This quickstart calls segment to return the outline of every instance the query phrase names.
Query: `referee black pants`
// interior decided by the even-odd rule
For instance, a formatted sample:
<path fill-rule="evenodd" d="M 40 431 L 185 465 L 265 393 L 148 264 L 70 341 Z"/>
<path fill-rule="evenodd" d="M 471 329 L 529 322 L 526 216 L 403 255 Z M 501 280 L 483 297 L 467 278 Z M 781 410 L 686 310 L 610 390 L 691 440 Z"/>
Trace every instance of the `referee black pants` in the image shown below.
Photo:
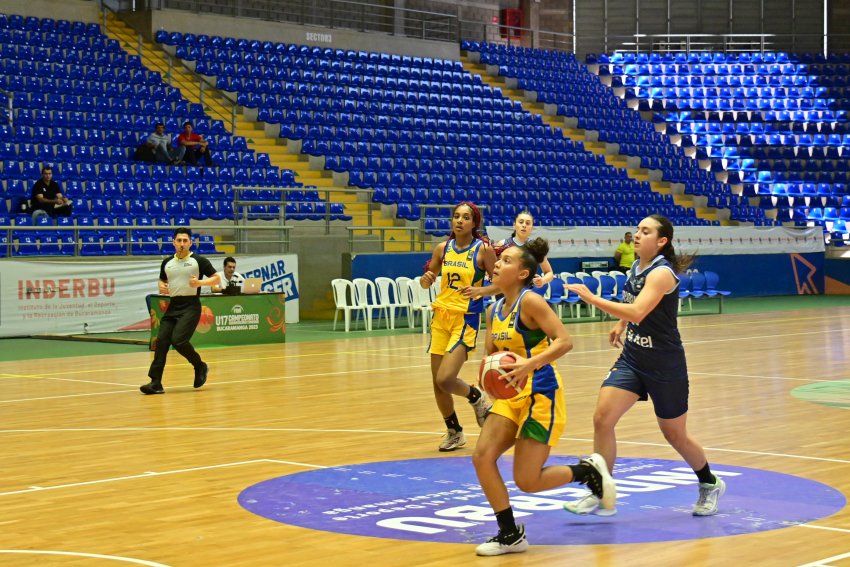
<path fill-rule="evenodd" d="M 158 332 L 154 358 L 151 364 L 148 375 L 154 382 L 160 382 L 165 366 L 169 349 L 172 345 L 175 350 L 189 361 L 196 370 L 202 366 L 203 362 L 200 356 L 190 343 L 191 338 L 198 324 L 201 313 L 201 303 L 197 297 L 174 297 L 171 301 L 168 309 L 162 318 Z"/>

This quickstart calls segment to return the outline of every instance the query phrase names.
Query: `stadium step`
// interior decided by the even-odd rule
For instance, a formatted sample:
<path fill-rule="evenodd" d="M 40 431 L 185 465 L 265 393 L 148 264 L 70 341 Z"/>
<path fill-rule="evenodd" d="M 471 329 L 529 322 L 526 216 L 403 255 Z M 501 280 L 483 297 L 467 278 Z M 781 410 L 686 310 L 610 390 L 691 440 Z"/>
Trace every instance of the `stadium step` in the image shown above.
<path fill-rule="evenodd" d="M 320 189 L 334 188 L 334 180 L 329 172 L 312 170 L 307 156 L 291 152 L 282 139 L 266 135 L 264 123 L 245 119 L 241 113 L 237 115 L 234 125 L 230 102 L 220 91 L 209 85 L 204 91 L 203 103 L 206 112 L 213 117 L 222 120 L 233 135 L 244 137 L 249 148 L 257 152 L 268 154 L 273 166 L 293 171 L 297 182 L 307 186 L 314 186 Z M 198 76 L 184 66 L 179 59 L 173 58 L 171 68 L 171 84 L 180 89 L 182 94 L 192 103 L 201 103 Z M 345 214 L 351 216 L 353 225 L 368 225 L 370 203 L 359 202 L 356 195 L 339 191 L 330 191 L 328 202 L 343 203 Z M 120 42 L 123 49 L 131 54 L 138 53 L 138 36 L 128 25 L 110 13 L 107 17 L 107 35 Z M 160 72 L 165 78 L 169 71 L 169 55 L 158 45 L 142 41 L 142 62 L 148 69 Z M 382 218 L 377 214 L 373 214 L 371 220 L 372 225 L 383 227 L 395 227 L 395 220 Z M 390 240 L 399 240 L 397 234 Z M 392 242 L 388 242 L 388 246 L 397 246 Z"/>
<path fill-rule="evenodd" d="M 234 244 L 223 244 L 223 237 L 219 235 L 214 235 L 213 237 L 215 244 L 216 249 L 219 253 L 224 254 L 232 255 L 236 253 L 236 248 Z"/>
<path fill-rule="evenodd" d="M 207 114 L 216 119 L 223 121 L 227 130 L 232 131 L 232 107 L 222 94 L 212 87 L 206 88 L 204 94 L 203 103 L 200 97 L 200 88 L 197 76 L 184 67 L 178 59 L 174 59 L 171 68 L 171 85 L 180 89 L 182 94 L 191 102 L 198 104 L 202 103 Z M 118 41 L 123 49 L 130 54 L 138 54 L 139 42 L 137 33 L 112 13 L 108 13 L 107 18 L 106 35 Z M 158 45 L 145 41 L 141 41 L 141 60 L 143 65 L 150 70 L 159 72 L 167 82 L 169 70 L 168 56 Z M 240 122 L 237 116 L 237 127 Z"/>

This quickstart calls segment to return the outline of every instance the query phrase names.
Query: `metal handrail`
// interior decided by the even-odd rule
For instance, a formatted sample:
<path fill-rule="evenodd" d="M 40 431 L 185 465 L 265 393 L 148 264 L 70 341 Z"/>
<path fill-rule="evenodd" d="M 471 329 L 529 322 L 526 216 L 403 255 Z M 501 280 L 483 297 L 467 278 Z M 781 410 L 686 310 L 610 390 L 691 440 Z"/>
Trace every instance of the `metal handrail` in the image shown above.
<path fill-rule="evenodd" d="M 776 46 L 781 45 L 781 50 L 797 51 L 798 39 L 818 39 L 817 43 L 823 46 L 822 53 L 827 54 L 827 40 L 831 38 L 850 37 L 850 34 L 822 34 L 802 33 L 786 34 L 764 33 L 735 33 L 713 34 L 695 33 L 639 34 L 611 35 L 605 37 L 605 52 L 613 51 L 634 52 L 661 52 L 719 51 L 724 53 L 745 51 L 749 52 L 756 51 L 762 53 L 775 50 Z M 609 46 L 609 40 L 613 43 L 613 47 Z"/>
<path fill-rule="evenodd" d="M 378 232 L 380 237 L 380 241 L 384 246 L 388 242 L 392 242 L 398 244 L 409 244 L 411 251 L 416 251 L 423 246 L 423 240 L 421 236 L 421 229 L 418 227 L 403 227 L 391 226 L 387 227 L 381 226 L 364 225 L 360 226 L 355 225 L 345 227 L 348 232 L 348 247 L 349 253 L 355 253 L 355 247 L 358 242 L 354 231 L 367 231 L 371 233 Z M 411 233 L 409 238 L 405 240 L 400 240 L 386 241 L 386 231 L 402 231 Z"/>
<path fill-rule="evenodd" d="M 282 2 L 271 0 L 262 1 L 228 0 L 150 0 L 144 4 L 147 9 L 178 9 L 197 13 L 213 11 L 217 14 L 331 28 L 353 29 L 364 32 L 378 32 L 437 41 L 457 41 L 458 20 L 457 15 L 345 0 L 327 0 L 320 6 L 308 0 L 289 0 Z M 404 22 L 399 26 L 398 21 Z"/>
<path fill-rule="evenodd" d="M 81 233 L 98 232 L 124 233 L 123 238 L 116 243 L 123 245 L 128 256 L 137 256 L 133 251 L 133 244 L 145 244 L 143 240 L 133 239 L 134 233 L 172 231 L 178 227 L 171 225 L 143 225 L 97 226 L 72 224 L 60 226 L 50 225 L 17 226 L 11 225 L 0 225 L 0 232 L 5 232 L 7 241 L 0 245 L 4 250 L 6 258 L 33 258 L 38 256 L 26 255 L 13 255 L 14 242 L 13 237 L 13 232 L 63 233 L 72 232 L 75 246 L 74 256 L 81 256 L 81 248 L 84 243 L 80 240 Z M 234 244 L 238 250 L 242 250 L 248 241 L 244 232 L 265 231 L 275 231 L 280 233 L 283 238 L 273 239 L 258 239 L 253 236 L 250 240 L 250 244 L 280 244 L 280 252 L 285 253 L 289 251 L 291 241 L 289 232 L 295 227 L 283 225 L 253 225 L 249 227 L 238 227 L 223 225 L 211 225 L 200 224 L 190 226 L 196 236 L 198 231 L 211 232 L 236 232 L 236 238 L 231 241 L 223 241 L 222 244 Z M 55 254 L 47 257 L 56 258 Z"/>
<path fill-rule="evenodd" d="M 245 207 L 255 205 L 284 205 L 291 202 L 295 203 L 306 202 L 318 203 L 323 202 L 330 204 L 330 193 L 356 195 L 365 194 L 369 196 L 374 193 L 373 189 L 335 187 L 331 188 L 311 187 L 272 187 L 250 186 L 233 186 L 234 197 L 233 201 L 234 221 L 238 228 L 245 225 L 239 225 L 240 221 L 247 223 L 249 213 Z M 239 198 L 239 194 L 249 190 L 258 191 L 271 191 L 280 193 L 280 199 L 272 201 L 246 200 Z M 286 193 L 306 191 L 314 191 L 325 197 L 322 201 L 306 201 L 302 200 L 292 201 L 285 198 Z M 324 226 L 325 234 L 330 234 L 330 210 L 328 206 L 325 211 Z M 367 205 L 367 223 L 372 224 L 372 207 Z M 280 223 L 286 222 L 285 207 L 281 209 Z M 371 205 L 371 197 L 364 204 Z"/>
<path fill-rule="evenodd" d="M 463 20 L 459 20 L 459 40 L 485 41 L 491 43 L 521 46 L 558 51 L 574 52 L 576 48 L 576 38 L 574 34 L 530 28 L 519 26 L 511 26 L 489 22 Z"/>

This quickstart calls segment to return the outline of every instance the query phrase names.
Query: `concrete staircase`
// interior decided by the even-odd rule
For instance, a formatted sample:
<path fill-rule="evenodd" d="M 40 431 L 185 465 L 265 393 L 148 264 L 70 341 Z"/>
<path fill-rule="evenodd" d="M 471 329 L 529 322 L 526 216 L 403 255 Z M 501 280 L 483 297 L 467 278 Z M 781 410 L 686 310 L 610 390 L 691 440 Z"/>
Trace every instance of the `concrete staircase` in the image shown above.
<path fill-rule="evenodd" d="M 574 141 L 582 143 L 585 149 L 597 155 L 602 155 L 609 165 L 624 170 L 629 178 L 649 183 L 653 192 L 673 196 L 674 203 L 683 207 L 695 209 L 697 217 L 708 220 L 718 220 L 718 209 L 703 206 L 691 196 L 675 190 L 672 184 L 666 181 L 651 179 L 652 176 L 649 169 L 632 167 L 628 164 L 628 157 L 611 151 L 606 143 L 590 139 L 589 132 L 583 129 L 573 128 L 566 124 L 564 116 L 547 114 L 542 103 L 529 101 L 524 90 L 508 88 L 505 77 L 488 74 L 486 65 L 471 61 L 467 55 L 462 54 L 461 60 L 465 70 L 481 77 L 484 83 L 494 88 L 499 88 L 504 96 L 512 100 L 520 102 L 526 111 L 541 116 L 543 123 L 555 128 L 560 128 L 564 136 Z M 728 214 L 720 213 L 720 220 L 723 225 L 738 224 L 727 220 Z"/>
<path fill-rule="evenodd" d="M 203 103 L 205 111 L 212 117 L 224 121 L 226 127 L 233 135 L 245 137 L 249 148 L 257 152 L 269 154 L 271 165 L 294 171 L 297 183 L 319 188 L 320 196 L 324 197 L 323 190 L 330 190 L 328 202 L 343 202 L 346 214 L 352 217 L 351 226 L 365 226 L 370 224 L 370 209 L 372 209 L 371 225 L 388 229 L 398 225 L 392 210 L 384 211 L 387 218 L 383 218 L 377 206 L 351 192 L 345 192 L 341 182 L 334 179 L 332 172 L 311 165 L 309 157 L 300 153 L 300 146 L 289 146 L 286 140 L 266 133 L 265 123 L 247 118 L 238 106 L 234 125 L 231 97 L 210 85 L 205 86 L 202 102 L 198 77 L 175 58 L 171 70 L 171 85 L 180 89 L 182 94 L 192 103 Z M 136 32 L 113 14 L 108 13 L 106 35 L 119 41 L 123 49 L 130 53 L 138 53 L 139 40 Z M 142 41 L 142 63 L 148 69 L 160 72 L 165 77 L 169 76 L 169 56 L 158 44 Z M 409 239 L 409 233 L 405 231 L 384 230 L 385 251 L 410 249 L 408 244 L 394 241 L 403 241 Z M 359 236 L 375 239 L 380 237 L 379 231 L 354 231 Z M 227 248 L 227 245 L 221 245 L 218 249 Z"/>

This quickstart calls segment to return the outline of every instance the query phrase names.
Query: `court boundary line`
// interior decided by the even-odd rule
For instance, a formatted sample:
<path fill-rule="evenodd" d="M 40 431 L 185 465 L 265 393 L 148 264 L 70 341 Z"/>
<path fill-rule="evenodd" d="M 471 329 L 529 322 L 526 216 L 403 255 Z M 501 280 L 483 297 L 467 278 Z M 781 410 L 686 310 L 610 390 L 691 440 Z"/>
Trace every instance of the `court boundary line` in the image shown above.
<path fill-rule="evenodd" d="M 830 557 L 813 562 L 797 566 L 800 567 L 832 567 L 830 562 L 844 559 L 850 557 L 850 552 Z M 801 525 L 799 527 L 813 527 L 815 526 Z"/>
<path fill-rule="evenodd" d="M 205 470 L 209 470 L 261 463 L 285 464 L 311 468 L 331 468 L 326 466 L 290 461 L 271 459 L 252 459 L 254 460 L 243 461 L 170 470 L 161 472 L 147 471 L 139 474 L 108 478 L 96 480 L 47 486 L 32 486 L 28 488 L 14 491 L 0 492 L 0 497 L 68 488 L 116 482 L 126 480 L 133 480 L 145 478 Z"/>
<path fill-rule="evenodd" d="M 71 394 L 65 394 L 54 396 L 44 396 L 36 398 L 21 398 L 9 400 L 0 400 L 0 404 L 58 399 L 83 396 L 102 395 L 133 392 L 138 386 L 131 384 L 123 384 L 110 382 L 88 381 L 55 377 L 56 373 L 39 375 L 19 375 L 14 377 L 24 379 L 66 380 L 74 382 L 86 382 L 94 384 L 115 385 L 125 386 L 128 390 Z M 364 369 L 317 373 L 233 380 L 217 381 L 213 383 L 222 385 L 271 381 L 285 378 L 308 378 L 318 376 L 342 375 L 363 372 Z M 815 382 L 827 382 L 833 380 L 818 378 L 797 378 L 777 376 L 740 375 L 725 373 L 691 371 L 692 373 L 707 376 L 723 376 L 758 379 Z M 425 364 L 407 365 L 367 369 L 371 372 L 379 372 L 420 368 L 430 368 L 430 363 Z M 115 372 L 119 369 L 93 369 L 89 371 L 75 371 L 62 374 L 71 374 L 87 372 Z M 566 365 L 576 368 L 597 368 L 604 369 L 610 366 L 570 364 Z M 608 352 L 613 349 L 598 349 L 589 351 L 581 351 L 573 354 Z M 478 364 L 478 359 L 468 359 L 464 364 Z M 779 336 L 794 336 L 798 334 L 762 336 L 768 338 Z M 188 387 L 178 386 L 170 389 L 188 389 Z M 267 357 L 271 359 L 284 359 L 288 357 Z M 698 341 L 693 344 L 715 341 Z M 421 347 L 404 347 L 406 349 L 419 348 Z M 214 361 L 209 364 L 216 365 L 219 363 Z M 801 334 L 822 334 L 818 333 L 798 333 Z M 724 341 L 734 339 L 717 339 Z M 136 369 L 145 367 L 131 367 Z M 234 362 L 229 360 L 227 364 Z M 249 360 L 259 360 L 255 358 Z"/>
<path fill-rule="evenodd" d="M 850 533 L 850 529 L 822 526 L 811 524 L 796 524 L 800 527 L 815 529 L 819 529 L 831 531 L 835 531 L 845 533 Z M 846 555 L 850 556 L 850 552 Z"/>
<path fill-rule="evenodd" d="M 115 560 L 120 562 L 129 563 L 151 567 L 171 567 L 166 564 L 147 560 L 127 557 L 94 553 L 61 551 L 51 550 L 26 550 L 0 549 L 0 554 L 18 554 L 41 555 L 53 555 L 90 558 L 100 559 Z"/>
<path fill-rule="evenodd" d="M 391 434 L 441 436 L 446 432 L 360 429 L 315 429 L 301 428 L 201 427 L 178 427 L 162 428 L 140 427 L 122 427 L 120 428 L 56 428 L 24 429 L 0 429 L 0 434 L 9 433 L 43 433 L 108 432 L 155 432 L 160 431 L 183 432 L 248 432 L 255 433 L 259 432 L 272 433 L 276 432 L 297 433 L 339 433 L 362 434 Z M 850 460 L 803 455 L 714 447 L 703 447 L 707 451 L 733 453 L 749 455 L 820 461 L 850 465 Z M 670 448 L 669 444 L 664 443 L 618 440 L 619 444 L 653 447 Z M 559 440 L 578 442 L 592 443 L 593 439 L 585 438 L 560 437 Z M 480 434 L 469 432 L 467 436 L 476 437 Z"/>
<path fill-rule="evenodd" d="M 331 351 L 319 353 L 310 353 L 263 357 L 253 356 L 249 358 L 229 359 L 225 362 L 229 364 L 262 360 L 282 360 L 286 359 L 344 354 L 385 353 L 386 348 L 374 349 L 344 351 Z M 763 334 L 749 337 L 711 339 L 684 342 L 685 348 L 690 344 L 708 344 L 716 342 L 755 340 L 808 335 L 827 334 L 835 333 L 833 330 L 826 330 L 796 333 L 788 333 L 768 335 Z M 149 365 L 139 366 L 95 369 L 50 373 L 43 373 L 20 376 L 28 378 L 45 378 L 57 375 L 61 376 L 86 373 L 112 372 L 147 369 Z M 615 351 L 616 349 L 610 348 L 581 351 L 573 351 L 571 355 L 575 355 Z M 421 345 L 417 346 L 401 347 L 396 350 L 407 350 L 422 349 Z M 601 337 L 605 333 L 599 333 L 587 336 Z M 840 319 L 840 316 L 825 318 L 828 319 Z M 129 353 L 122 353 L 114 356 L 125 356 Z M 189 366 L 187 362 L 179 361 L 184 365 Z M 219 361 L 211 361 L 214 366 Z M 795 319 L 785 319 L 781 321 L 790 321 Z"/>
<path fill-rule="evenodd" d="M 279 464 L 318 469 L 325 469 L 346 466 L 357 466 L 357 464 L 337 465 L 321 465 L 278 459 L 263 458 L 250 460 L 169 470 L 160 472 L 148 471 L 139 474 L 105 478 L 96 480 L 42 487 L 35 486 L 15 491 L 0 492 L 0 497 L 42 492 L 61 489 L 104 484 L 128 480 L 135 480 L 160 476 L 226 468 L 247 465 L 255 465 L 261 463 Z M 67 555 L 110 559 L 152 567 L 170 567 L 159 563 L 131 558 L 75 552 L 65 552 L 30 550 L 0 550 L 0 554 L 5 553 L 21 553 Z M 827 562 L 850 557 L 850 552 L 806 564 L 797 567 L 831 567 Z M 787 527 L 800 527 L 845 533 L 850 533 L 850 529 L 839 528 L 809 524 L 795 524 Z"/>

